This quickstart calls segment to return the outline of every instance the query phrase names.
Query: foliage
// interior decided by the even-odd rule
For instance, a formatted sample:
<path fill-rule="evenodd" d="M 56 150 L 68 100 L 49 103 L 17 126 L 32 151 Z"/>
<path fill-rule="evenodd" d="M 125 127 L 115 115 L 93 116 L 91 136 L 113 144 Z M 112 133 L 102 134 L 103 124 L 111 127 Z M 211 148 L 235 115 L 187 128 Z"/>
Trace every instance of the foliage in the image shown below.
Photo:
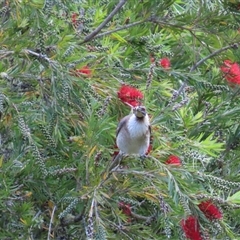
<path fill-rule="evenodd" d="M 184 239 L 189 236 L 187 226 L 193 222 L 199 223 L 197 235 L 203 239 L 236 239 L 240 237 L 239 226 L 239 167 L 238 160 L 240 156 L 239 141 L 239 86 L 228 83 L 220 69 L 226 59 L 231 63 L 239 62 L 240 54 L 238 47 L 240 42 L 239 27 L 239 4 L 235 1 L 208 0 L 204 1 L 158 0 L 129 1 L 87 0 L 60 1 L 40 0 L 0 0 L 0 173 L 0 211 L 0 239 Z M 145 160 L 141 161 L 137 156 L 128 156 L 122 162 L 120 167 L 111 172 L 107 171 L 114 153 L 115 133 L 118 120 L 129 112 L 129 108 L 119 100 L 117 94 L 122 84 L 131 85 L 144 93 L 144 104 L 151 116 L 153 139 L 153 149 Z M 215 221 L 210 221 L 197 206 L 202 202 L 211 202 L 223 218 Z M 169 156 L 177 156 L 178 164 L 166 164 Z"/>

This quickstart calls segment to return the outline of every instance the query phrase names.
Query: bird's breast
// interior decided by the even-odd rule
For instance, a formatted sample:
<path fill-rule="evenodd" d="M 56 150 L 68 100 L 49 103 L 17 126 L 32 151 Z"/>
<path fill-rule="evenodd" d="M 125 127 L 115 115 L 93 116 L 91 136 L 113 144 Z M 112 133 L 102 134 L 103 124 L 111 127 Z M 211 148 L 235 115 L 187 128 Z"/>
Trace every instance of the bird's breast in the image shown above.
<path fill-rule="evenodd" d="M 150 139 L 150 132 L 149 127 L 150 125 L 148 115 L 147 115 L 142 119 L 137 119 L 137 118 L 134 114 L 129 117 L 124 120 L 126 120 L 125 122 L 121 122 L 121 124 L 125 123 L 125 125 L 121 127 L 118 133 L 117 138 L 117 145 L 121 152 L 128 154 L 135 154 L 144 155 L 147 151 L 149 145 Z"/>
<path fill-rule="evenodd" d="M 132 138 L 140 138 L 145 136 L 146 138 L 146 135 L 149 131 L 149 122 L 147 117 L 143 118 L 145 119 L 137 120 L 135 116 L 134 115 L 129 119 L 128 126 L 128 130 L 131 137 Z"/>

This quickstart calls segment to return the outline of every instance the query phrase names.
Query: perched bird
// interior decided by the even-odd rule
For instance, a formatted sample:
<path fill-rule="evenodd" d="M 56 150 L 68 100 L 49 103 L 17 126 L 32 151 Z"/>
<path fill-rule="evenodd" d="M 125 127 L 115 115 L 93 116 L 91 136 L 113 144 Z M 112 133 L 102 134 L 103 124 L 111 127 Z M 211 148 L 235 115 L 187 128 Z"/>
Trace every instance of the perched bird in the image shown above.
<path fill-rule="evenodd" d="M 136 154 L 142 157 L 146 154 L 149 147 L 150 141 L 151 130 L 149 117 L 144 106 L 139 106 L 132 108 L 132 112 L 128 115 L 121 119 L 119 123 L 117 128 L 116 141 L 118 147 L 120 151 L 114 160 L 110 168 L 110 170 L 118 164 L 121 160 L 124 154 Z"/>
<path fill-rule="evenodd" d="M 148 149 L 150 142 L 150 133 L 151 131 L 149 117 L 144 106 L 137 106 L 132 109 L 132 113 L 131 114 L 124 117 L 119 123 L 117 129 L 116 139 L 117 145 L 121 152 L 127 154 L 138 154 L 141 156 L 145 155 Z"/>

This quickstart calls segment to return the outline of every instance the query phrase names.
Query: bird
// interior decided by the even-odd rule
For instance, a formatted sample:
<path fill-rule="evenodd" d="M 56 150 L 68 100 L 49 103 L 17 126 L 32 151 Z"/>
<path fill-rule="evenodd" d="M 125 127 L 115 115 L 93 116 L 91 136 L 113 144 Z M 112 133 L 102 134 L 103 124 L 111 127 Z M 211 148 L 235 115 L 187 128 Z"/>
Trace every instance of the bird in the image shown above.
<path fill-rule="evenodd" d="M 149 147 L 150 143 L 151 128 L 149 116 L 148 115 L 145 106 L 137 106 L 133 107 L 131 113 L 121 119 L 118 125 L 116 133 L 116 144 L 119 149 L 119 153 L 113 161 L 112 165 L 111 165 L 110 169 L 112 169 L 118 164 L 119 164 L 124 154 L 133 155 L 131 154 L 138 155 L 141 157 L 145 157 Z"/>

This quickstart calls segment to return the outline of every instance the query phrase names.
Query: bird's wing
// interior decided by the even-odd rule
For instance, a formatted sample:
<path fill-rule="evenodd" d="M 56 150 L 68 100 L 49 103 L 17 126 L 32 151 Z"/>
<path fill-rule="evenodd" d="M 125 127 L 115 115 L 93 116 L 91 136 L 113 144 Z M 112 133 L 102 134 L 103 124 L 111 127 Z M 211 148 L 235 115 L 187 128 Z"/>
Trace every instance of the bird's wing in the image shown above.
<path fill-rule="evenodd" d="M 150 136 L 152 132 L 151 128 L 151 125 L 148 126 L 150 134 Z"/>
<path fill-rule="evenodd" d="M 127 124 L 127 122 L 129 119 L 131 115 L 128 115 L 126 116 L 120 120 L 119 124 L 118 125 L 116 133 L 116 137 L 117 137 L 119 133 L 123 126 Z"/>

